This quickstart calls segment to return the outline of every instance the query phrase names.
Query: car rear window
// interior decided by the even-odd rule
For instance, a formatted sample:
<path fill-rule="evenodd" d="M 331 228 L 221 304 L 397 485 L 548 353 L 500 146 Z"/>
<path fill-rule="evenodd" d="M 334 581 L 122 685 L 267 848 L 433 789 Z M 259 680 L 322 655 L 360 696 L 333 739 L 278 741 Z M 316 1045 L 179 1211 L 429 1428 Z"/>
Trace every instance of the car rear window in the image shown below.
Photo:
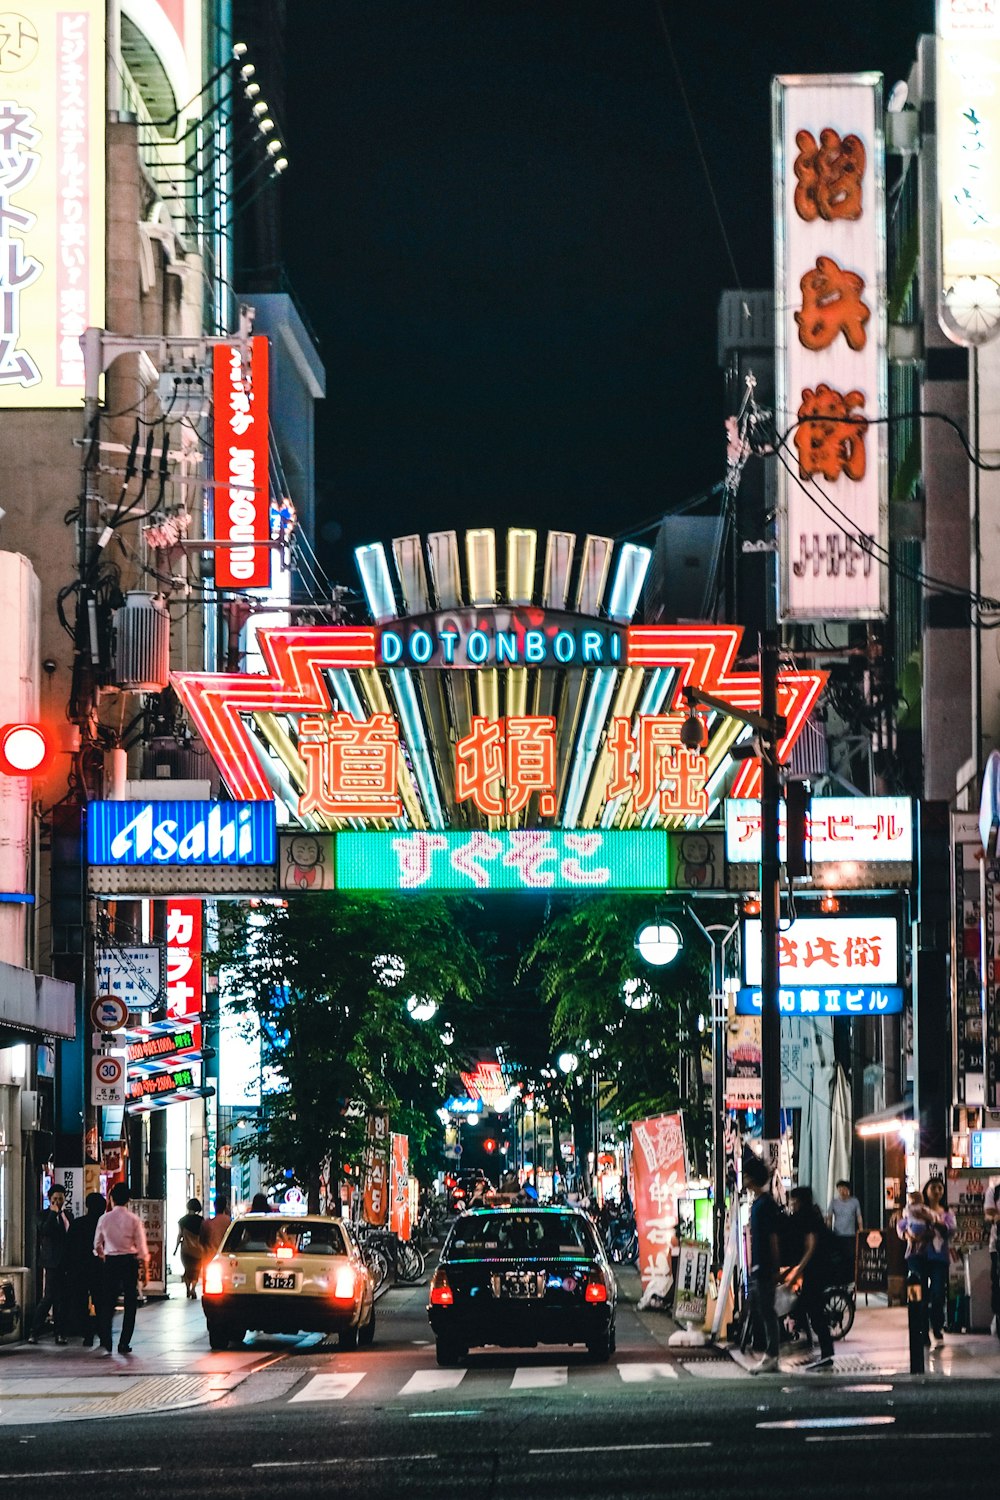
<path fill-rule="evenodd" d="M 275 1215 L 273 1219 L 237 1222 L 231 1226 L 223 1247 L 227 1253 L 270 1254 L 279 1246 L 291 1248 L 296 1255 L 346 1255 L 347 1251 L 340 1226 L 334 1223 L 324 1224 L 303 1223 L 295 1220 L 287 1221 Z"/>
<path fill-rule="evenodd" d="M 514 1255 L 547 1256 L 593 1254 L 596 1247 L 593 1235 L 585 1221 L 574 1215 L 548 1214 L 529 1214 L 477 1214 L 469 1219 L 456 1222 L 448 1249 L 450 1255 L 468 1254 L 500 1257 Z"/>

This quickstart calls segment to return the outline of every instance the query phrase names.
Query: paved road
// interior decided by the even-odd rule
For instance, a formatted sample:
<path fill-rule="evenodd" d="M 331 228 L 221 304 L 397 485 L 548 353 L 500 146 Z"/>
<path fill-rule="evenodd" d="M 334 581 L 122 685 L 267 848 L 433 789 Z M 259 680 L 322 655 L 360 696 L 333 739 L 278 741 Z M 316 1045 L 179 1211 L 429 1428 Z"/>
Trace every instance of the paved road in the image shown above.
<path fill-rule="evenodd" d="M 574 1350 L 481 1351 L 458 1371 L 438 1370 L 424 1317 L 425 1290 L 393 1291 L 379 1305 L 379 1335 L 373 1350 L 340 1354 L 313 1341 L 257 1340 L 211 1405 L 194 1410 L 71 1424 L 25 1420 L 4 1430 L 0 1444 L 0 1485 L 19 1497 L 64 1496 L 68 1480 L 93 1480 L 103 1498 L 209 1493 L 214 1500 L 230 1496 L 454 1496 L 458 1487 L 488 1497 L 712 1496 L 728 1485 L 742 1498 L 844 1493 L 913 1498 L 914 1486 L 948 1497 L 980 1488 L 989 1472 L 990 1437 L 1000 1424 L 1000 1393 L 990 1380 L 929 1384 L 861 1369 L 837 1377 L 797 1374 L 752 1379 L 726 1359 L 668 1352 L 628 1306 L 620 1310 L 618 1354 L 608 1366 L 595 1366 Z M 10 1385 L 0 1364 L 0 1394 Z M 191 1350 L 201 1360 L 193 1324 Z"/>

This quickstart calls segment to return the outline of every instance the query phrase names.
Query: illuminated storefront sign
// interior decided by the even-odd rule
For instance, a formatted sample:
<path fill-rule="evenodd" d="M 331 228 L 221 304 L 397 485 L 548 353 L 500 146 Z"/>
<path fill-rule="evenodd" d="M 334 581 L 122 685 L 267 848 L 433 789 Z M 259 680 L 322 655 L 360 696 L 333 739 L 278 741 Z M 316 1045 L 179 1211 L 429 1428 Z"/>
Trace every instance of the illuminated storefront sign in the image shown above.
<path fill-rule="evenodd" d="M 776 330 L 776 423 L 781 445 L 777 453 L 781 531 L 781 610 L 783 618 L 811 620 L 873 618 L 886 614 L 888 570 L 882 565 L 888 538 L 886 485 L 887 431 L 884 163 L 880 74 L 778 77 L 774 82 L 774 181 L 780 185 L 775 204 Z"/>
<path fill-rule="evenodd" d="M 141 1035 L 137 1028 L 128 1034 L 126 1045 L 126 1054 L 129 1065 L 152 1062 L 176 1055 L 201 1052 L 201 1026 L 199 1022 L 187 1027 L 174 1025 L 168 1029 L 159 1028 L 151 1034 Z"/>
<path fill-rule="evenodd" d="M 169 1093 L 179 1089 L 196 1088 L 198 1084 L 191 1066 L 174 1070 L 166 1070 L 128 1077 L 128 1100 L 132 1101 Z"/>
<path fill-rule="evenodd" d="M 495 609 L 443 613 L 433 616 L 408 618 L 404 624 L 377 628 L 378 656 L 382 665 L 475 670 L 484 666 L 591 666 L 623 664 L 626 651 L 626 631 L 601 620 L 530 610 Z"/>
<path fill-rule="evenodd" d="M 497 1111 L 501 1106 L 508 1103 L 511 1090 L 503 1077 L 501 1066 L 497 1063 L 479 1062 L 473 1072 L 462 1072 L 460 1076 L 469 1096 L 473 1099 L 481 1100 L 491 1110 Z"/>
<path fill-rule="evenodd" d="M 802 985 L 788 988 L 782 987 L 779 992 L 779 1008 L 783 1015 L 801 1016 L 810 1015 L 838 1016 L 901 1014 L 903 1007 L 903 989 L 895 986 L 845 985 L 814 987 Z M 742 987 L 737 991 L 736 1009 L 737 1015 L 760 1015 L 762 1008 L 762 998 L 760 989 Z"/>
<path fill-rule="evenodd" d="M 271 801 L 274 794 L 245 715 L 297 715 L 296 757 L 307 781 L 296 811 L 332 817 L 395 817 L 403 795 L 402 760 L 421 771 L 425 816 L 432 825 L 441 821 L 440 804 L 426 793 L 430 777 L 411 674 L 405 663 L 387 670 L 387 679 L 401 711 L 398 719 L 372 677 L 382 661 L 377 627 L 302 626 L 262 628 L 257 635 L 264 674 L 174 673 L 171 681 L 234 796 L 248 801 Z M 705 805 L 705 759 L 679 746 L 679 726 L 685 716 L 681 688 L 693 683 L 741 709 L 760 709 L 760 675 L 735 669 L 742 629 L 730 625 L 626 627 L 623 666 L 660 674 L 659 710 L 628 717 L 614 710 L 615 671 L 593 666 L 592 701 L 604 707 L 600 726 L 608 729 L 600 767 L 606 778 L 605 801 L 631 797 L 639 811 L 653 804 L 662 815 L 703 816 Z M 457 745 L 440 745 L 440 753 L 455 756 L 455 774 L 472 802 L 484 812 L 500 803 L 505 816 L 526 792 L 538 795 L 538 816 L 547 816 L 540 799 L 552 796 L 558 808 L 562 787 L 553 792 L 549 755 L 557 722 L 552 715 L 511 714 L 503 718 L 480 714 L 465 723 Z M 826 680 L 823 671 L 784 671 L 778 679 L 779 710 L 788 722 L 779 757 L 785 762 Z M 759 766 L 747 760 L 738 773 L 733 795 L 751 795 L 759 782 Z M 357 678 L 372 704 L 366 712 L 353 682 Z M 570 777 L 577 767 L 567 759 Z"/>
<path fill-rule="evenodd" d="M 525 891 L 530 890 L 666 890 L 669 876 L 669 834 L 661 830 L 628 832 L 527 830 L 460 833 L 340 833 L 336 842 L 336 882 L 338 889 L 371 890 Z"/>
<path fill-rule="evenodd" d="M 864 985 L 895 985 L 898 974 L 898 947 L 897 920 L 893 917 L 847 917 L 799 918 L 780 931 L 779 939 L 780 980 L 783 986 Z M 759 919 L 747 919 L 744 925 L 744 975 L 747 986 L 758 986 L 761 982 L 761 924 Z"/>
<path fill-rule="evenodd" d="M 160 946 L 146 945 L 97 950 L 95 954 L 95 971 L 98 993 L 103 995 L 112 994 L 123 999 L 131 1012 L 154 1008 L 161 1002 L 162 973 L 162 958 Z"/>
<path fill-rule="evenodd" d="M 216 345 L 214 352 L 213 375 L 214 470 L 216 482 L 214 508 L 216 540 L 241 544 L 218 547 L 215 553 L 215 579 L 219 589 L 267 588 L 271 582 L 270 551 L 266 546 L 253 546 L 270 540 L 268 421 L 268 340 L 262 335 L 250 339 L 250 362 L 248 371 L 240 345 Z"/>
<path fill-rule="evenodd" d="M 913 859 L 913 819 L 910 799 L 902 797 L 870 798 L 811 798 L 807 820 L 806 856 L 815 864 L 839 862 L 907 864 Z M 759 863 L 761 857 L 760 834 L 761 824 L 760 803 L 752 799 L 728 799 L 725 805 L 726 857 L 730 863 Z M 780 852 L 782 860 L 786 857 L 784 804 L 782 804 L 780 828 Z"/>
<path fill-rule="evenodd" d="M 0 408 L 40 408 L 79 405 L 83 394 L 84 371 L 80 337 L 86 327 L 104 324 L 104 170 L 105 0 L 73 0 L 65 5 L 34 5 L 0 14 Z"/>
<path fill-rule="evenodd" d="M 197 866 L 202 865 L 252 866 L 273 864 L 276 856 L 276 819 L 274 803 L 220 803 L 189 801 L 159 801 L 146 803 L 126 801 L 99 801 L 88 804 L 87 857 L 91 865 Z"/>
<path fill-rule="evenodd" d="M 450 1096 L 445 1101 L 443 1107 L 448 1113 L 464 1116 L 478 1116 L 484 1112 L 485 1106 L 482 1099 L 460 1096 Z"/>
<path fill-rule="evenodd" d="M 937 17 L 935 116 L 941 266 L 939 316 L 945 334 L 960 344 L 977 344 L 998 333 L 1000 310 L 995 286 L 984 280 L 970 287 L 967 277 L 1000 279 L 1000 79 L 1000 10 L 994 0 L 938 0 Z"/>
<path fill-rule="evenodd" d="M 181 1019 L 199 1014 L 203 1007 L 202 953 L 203 949 L 203 907 L 200 899 L 172 898 L 165 903 L 167 979 L 167 1016 L 171 1019 Z"/>

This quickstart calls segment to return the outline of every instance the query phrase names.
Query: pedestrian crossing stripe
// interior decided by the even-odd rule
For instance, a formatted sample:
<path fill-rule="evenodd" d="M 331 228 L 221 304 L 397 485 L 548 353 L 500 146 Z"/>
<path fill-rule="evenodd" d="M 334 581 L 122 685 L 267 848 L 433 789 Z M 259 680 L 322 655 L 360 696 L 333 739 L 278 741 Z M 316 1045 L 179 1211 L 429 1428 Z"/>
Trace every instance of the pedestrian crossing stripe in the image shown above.
<path fill-rule="evenodd" d="M 355 1390 L 371 1371 L 317 1373 L 290 1399 L 292 1403 L 323 1402 L 344 1399 Z M 400 1397 L 419 1396 L 456 1390 L 470 1373 L 483 1376 L 496 1376 L 504 1373 L 492 1370 L 472 1371 L 466 1368 L 452 1369 L 420 1369 L 412 1373 L 397 1393 Z M 546 1366 L 531 1365 L 516 1367 L 505 1389 L 509 1391 L 562 1388 L 568 1384 L 569 1371 L 567 1366 Z M 628 1385 L 652 1383 L 678 1378 L 678 1369 L 666 1362 L 637 1362 L 616 1366 L 620 1379 Z"/>

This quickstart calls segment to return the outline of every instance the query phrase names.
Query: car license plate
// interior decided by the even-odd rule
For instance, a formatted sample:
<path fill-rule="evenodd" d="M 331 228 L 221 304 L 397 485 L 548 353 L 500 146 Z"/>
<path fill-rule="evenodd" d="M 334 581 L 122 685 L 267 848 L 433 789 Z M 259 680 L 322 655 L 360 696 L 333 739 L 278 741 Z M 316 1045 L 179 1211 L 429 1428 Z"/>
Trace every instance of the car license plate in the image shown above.
<path fill-rule="evenodd" d="M 524 1300 L 536 1298 L 539 1294 L 539 1278 L 534 1273 L 520 1274 L 515 1273 L 506 1275 L 503 1286 L 503 1291 L 505 1296 L 513 1299 Z"/>
<path fill-rule="evenodd" d="M 297 1287 L 297 1276 L 294 1272 L 284 1273 L 264 1271 L 261 1276 L 261 1285 L 263 1290 L 294 1291 Z"/>

